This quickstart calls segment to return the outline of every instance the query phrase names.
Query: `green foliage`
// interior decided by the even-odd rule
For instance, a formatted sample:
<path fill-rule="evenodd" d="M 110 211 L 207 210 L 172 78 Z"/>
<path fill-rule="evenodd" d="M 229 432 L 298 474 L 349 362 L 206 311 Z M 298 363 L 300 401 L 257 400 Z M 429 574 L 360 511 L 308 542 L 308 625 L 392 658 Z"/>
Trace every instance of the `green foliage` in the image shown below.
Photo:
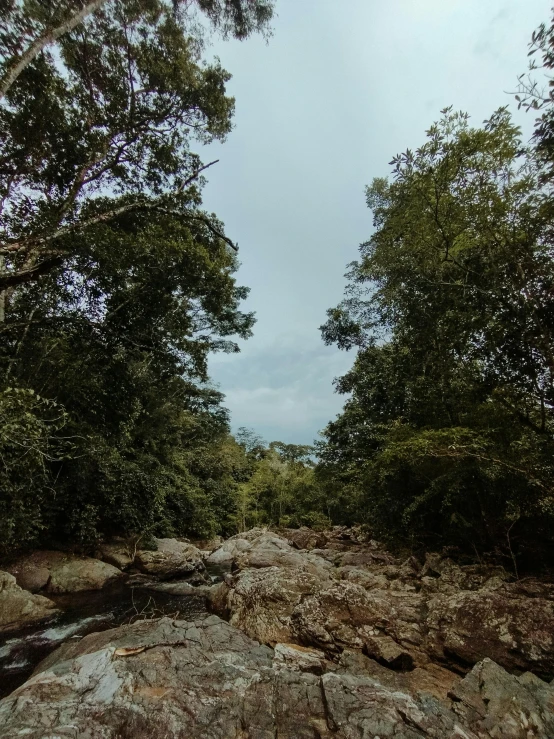
<path fill-rule="evenodd" d="M 96 239 L 95 225 L 116 222 L 127 213 L 165 213 L 185 223 L 200 220 L 216 229 L 217 223 L 197 212 L 203 164 L 191 148 L 192 141 L 222 140 L 230 130 L 234 100 L 226 95 L 225 86 L 230 76 L 216 61 L 208 65 L 202 57 L 207 31 L 200 21 L 204 15 L 219 32 L 241 38 L 266 28 L 272 14 L 271 0 L 200 0 L 196 2 L 160 0 L 98 0 L 85 6 L 72 0 L 57 3 L 3 2 L 0 35 L 0 253 L 0 288 L 21 285 L 61 265 L 71 268 L 70 260 L 80 253 L 81 237 Z"/>
<path fill-rule="evenodd" d="M 202 162 L 191 148 L 194 141 L 222 140 L 230 129 L 234 102 L 224 90 L 229 74 L 216 63 L 207 64 L 202 56 L 209 28 L 239 38 L 267 29 L 273 4 L 266 0 L 167 2 L 160 0 L 100 0 L 81 17 L 82 4 L 69 0 L 58 4 L 7 3 L 0 32 L 0 370 L 0 554 L 25 546 L 77 543 L 86 549 L 106 534 L 169 535 L 209 535 L 222 530 L 236 508 L 237 481 L 246 462 L 241 448 L 231 439 L 221 394 L 208 385 L 207 356 L 212 351 L 239 351 L 234 338 L 250 336 L 254 318 L 239 308 L 249 290 L 235 284 L 236 248 L 215 216 L 201 210 Z"/>
<path fill-rule="evenodd" d="M 27 389 L 8 387 L 0 393 L 0 554 L 4 554 L 17 546 L 33 544 L 48 523 L 49 498 L 51 493 L 49 469 L 52 463 L 60 463 L 71 451 L 70 441 L 60 435 L 67 421 L 66 415 L 55 402 L 44 399 Z"/>
<path fill-rule="evenodd" d="M 525 151 L 507 111 L 501 108 L 481 129 L 470 128 L 467 116 L 446 109 L 440 122 L 430 128 L 425 145 L 394 158 L 392 182 L 378 178 L 367 190 L 367 201 L 374 214 L 375 233 L 360 249 L 361 258 L 351 266 L 347 297 L 322 328 L 325 342 L 359 350 L 352 370 L 336 382 L 338 391 L 351 394 L 343 413 L 326 428 L 318 473 L 322 480 L 352 488 L 352 515 L 369 523 L 384 537 L 411 546 L 456 545 L 469 551 L 528 552 L 551 543 L 554 447 L 554 356 L 552 352 L 554 266 L 550 236 L 550 205 L 540 186 L 540 165 L 532 151 Z"/>
<path fill-rule="evenodd" d="M 305 445 L 293 445 L 275 441 L 266 446 L 259 436 L 249 429 L 241 428 L 235 437 L 244 453 L 245 464 L 238 470 L 239 476 L 236 510 L 228 521 L 234 530 L 243 531 L 254 526 L 295 526 L 307 525 L 316 528 L 324 528 L 330 524 L 326 497 L 315 476 L 312 447 Z"/>

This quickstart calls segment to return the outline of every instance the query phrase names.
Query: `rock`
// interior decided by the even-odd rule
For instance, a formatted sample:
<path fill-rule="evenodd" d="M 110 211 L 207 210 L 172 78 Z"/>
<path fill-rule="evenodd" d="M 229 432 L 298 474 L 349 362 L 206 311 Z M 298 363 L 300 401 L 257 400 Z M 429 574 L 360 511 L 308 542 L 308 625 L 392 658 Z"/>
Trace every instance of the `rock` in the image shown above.
<path fill-rule="evenodd" d="M 324 532 L 318 532 L 306 527 L 302 527 L 298 529 L 285 529 L 283 533 L 287 540 L 298 549 L 303 550 L 311 550 L 315 548 L 324 547 L 327 542 L 327 538 Z"/>
<path fill-rule="evenodd" d="M 518 677 L 510 674 L 489 659 L 485 659 L 473 668 L 471 672 L 451 690 L 450 694 L 454 701 L 453 708 L 464 722 L 472 724 L 478 736 L 492 736 L 501 739 L 524 739 L 537 738 L 546 739 L 554 736 L 554 691 L 552 686 L 528 672 Z"/>
<path fill-rule="evenodd" d="M 209 590 L 207 597 L 209 608 L 211 612 L 227 620 L 230 616 L 229 612 L 228 601 L 230 592 L 230 588 L 227 583 L 223 581 L 212 586 Z"/>
<path fill-rule="evenodd" d="M 274 649 L 273 665 L 276 667 L 285 667 L 289 669 L 317 674 L 322 674 L 327 664 L 324 653 L 316 649 L 303 647 L 295 644 L 291 644 L 277 643 Z"/>
<path fill-rule="evenodd" d="M 164 582 L 153 581 L 142 584 L 141 587 L 151 591 L 164 593 L 175 596 L 182 596 L 203 597 L 209 600 L 215 599 L 215 594 L 218 590 L 221 583 L 214 585 L 200 584 L 202 585 L 194 585 L 187 581 L 176 581 Z"/>
<path fill-rule="evenodd" d="M 554 601 L 539 598 L 527 599 L 511 595 L 509 591 L 482 591 L 463 591 L 451 596 L 437 595 L 428 602 L 429 613 L 426 622 L 428 632 L 427 648 L 432 657 L 445 661 L 453 657 L 463 664 L 472 665 L 486 656 L 509 670 L 531 670 L 548 679 L 554 678 Z"/>
<path fill-rule="evenodd" d="M 425 563 L 420 572 L 421 582 L 427 592 L 438 592 L 448 594 L 453 594 L 462 590 L 477 590 L 484 589 L 493 590 L 498 588 L 511 579 L 509 574 L 501 567 L 482 565 L 474 565 L 458 566 L 450 558 L 443 558 L 440 554 L 432 553 L 426 555 Z"/>
<path fill-rule="evenodd" d="M 320 653 L 279 643 L 273 652 L 214 616 L 192 622 L 164 619 L 137 622 L 66 644 L 44 660 L 27 682 L 0 703 L 0 723 L 3 739 L 66 737 L 89 739 L 269 739 L 409 739 L 543 739 L 554 736 L 554 688 L 529 675 L 515 678 L 487 659 L 451 690 L 452 700 L 406 686 L 417 671 L 402 676 L 380 667 L 390 678 L 367 674 L 364 663 L 347 671 L 344 664 L 331 670 Z M 425 686 L 434 681 L 422 678 Z"/>
<path fill-rule="evenodd" d="M 98 556 L 103 561 L 116 567 L 121 570 L 125 570 L 132 566 L 134 562 L 134 546 L 131 547 L 130 542 L 120 541 L 118 542 L 103 543 L 99 545 Z"/>
<path fill-rule="evenodd" d="M 235 562 L 240 569 L 278 567 L 282 568 L 301 569 L 311 572 L 317 576 L 325 577 L 331 568 L 327 561 L 316 556 L 305 555 L 292 549 L 288 543 L 286 548 L 277 546 L 267 537 L 259 537 L 250 549 L 237 556 Z"/>
<path fill-rule="evenodd" d="M 90 558 L 72 558 L 67 561 L 52 567 L 50 578 L 47 588 L 47 592 L 54 593 L 67 593 L 90 590 L 98 590 L 103 588 L 122 577 L 123 573 L 112 565 Z"/>
<path fill-rule="evenodd" d="M 324 548 L 322 549 L 316 549 L 311 550 L 311 554 L 320 557 L 324 559 L 334 566 L 339 566 L 341 559 L 341 553 L 333 549 Z"/>
<path fill-rule="evenodd" d="M 271 532 L 259 529 L 254 529 L 227 540 L 222 546 L 208 557 L 206 561 L 208 565 L 232 564 L 242 570 L 249 568 L 259 569 L 273 567 L 303 569 L 323 578 L 327 578 L 332 567 L 328 561 L 312 553 L 300 552 L 292 547 L 288 540 Z"/>
<path fill-rule="evenodd" d="M 411 653 L 407 649 L 403 648 L 389 636 L 385 634 L 374 635 L 365 633 L 364 629 L 363 636 L 363 641 L 364 651 L 379 663 L 387 666 L 392 669 L 405 671 L 413 669 L 414 665 L 414 659 Z"/>
<path fill-rule="evenodd" d="M 229 539 L 220 547 L 210 554 L 206 561 L 207 564 L 215 565 L 228 564 L 232 563 L 241 553 L 250 549 L 251 547 L 251 543 L 245 539 Z"/>
<path fill-rule="evenodd" d="M 368 657 L 395 670 L 404 671 L 427 667 L 431 661 L 464 672 L 487 656 L 511 671 L 534 670 L 540 677 L 554 678 L 554 585 L 537 581 L 509 582 L 510 577 L 502 568 L 483 565 L 458 565 L 442 555 L 428 554 L 423 568 L 413 556 L 401 563 L 385 553 L 378 542 L 357 537 L 345 528 L 324 535 L 340 549 L 293 550 L 289 541 L 268 531 L 256 529 L 229 539 L 215 554 L 219 557 L 224 553 L 240 571 L 209 596 L 214 612 L 230 618 L 232 623 L 252 637 L 268 644 L 291 642 L 324 650 L 329 655 L 336 655 L 345 649 L 362 649 Z M 307 531 L 299 530 L 305 544 Z"/>
<path fill-rule="evenodd" d="M 209 539 L 196 539 L 191 542 L 196 546 L 196 547 L 207 555 L 212 552 L 219 548 L 224 543 L 224 539 L 220 536 L 215 536 Z"/>
<path fill-rule="evenodd" d="M 366 569 L 350 566 L 340 567 L 338 571 L 342 579 L 346 580 L 355 584 L 359 585 L 367 590 L 371 590 L 375 589 L 384 590 L 389 588 L 389 580 L 385 575 L 372 572 Z"/>
<path fill-rule="evenodd" d="M 123 573 L 118 568 L 94 558 L 82 557 L 62 552 L 45 550 L 32 553 L 17 560 L 8 569 L 22 585 L 30 581 L 36 590 L 40 584 L 46 592 L 56 594 L 100 589 L 122 577 Z"/>
<path fill-rule="evenodd" d="M 33 567 L 15 566 L 9 568 L 11 574 L 15 576 L 17 583 L 20 587 L 33 593 L 37 593 L 46 588 L 50 578 L 50 571 L 47 567 L 41 566 Z"/>
<path fill-rule="evenodd" d="M 19 587 L 14 576 L 6 572 L 0 571 L 0 632 L 5 632 L 21 628 L 30 624 L 38 623 L 51 618 L 58 613 L 54 603 L 47 598 L 40 595 L 33 594 Z"/>
<path fill-rule="evenodd" d="M 22 588 L 31 592 L 35 593 L 46 588 L 50 577 L 50 570 L 49 566 L 53 558 L 63 558 L 63 554 L 59 552 L 36 551 L 24 556 L 9 564 L 4 565 L 4 569 L 15 577 L 18 585 Z"/>
<path fill-rule="evenodd" d="M 360 551 L 346 552 L 341 556 L 340 561 L 343 566 L 349 565 L 354 566 L 380 564 L 395 564 L 395 559 L 389 553 L 382 551 Z"/>
<path fill-rule="evenodd" d="M 331 653 L 347 648 L 364 649 L 369 656 L 401 669 L 410 669 L 416 662 L 424 664 L 427 660 L 421 649 L 424 636 L 422 632 L 423 612 L 423 600 L 416 594 L 373 590 L 368 592 L 358 585 L 343 581 L 303 598 L 295 608 L 291 617 L 291 624 L 296 640 L 317 646 Z"/>
<path fill-rule="evenodd" d="M 201 551 L 191 544 L 168 538 L 164 539 L 155 539 L 157 546 L 157 551 L 143 550 L 136 551 L 135 563 L 139 570 L 147 574 L 163 579 L 175 578 L 181 576 L 204 570 L 204 558 Z"/>
<path fill-rule="evenodd" d="M 337 668 L 338 672 L 372 677 L 387 687 L 409 693 L 418 696 L 429 694 L 443 701 L 447 701 L 450 693 L 460 681 L 459 675 L 437 665 L 430 663 L 423 668 L 417 667 L 410 671 L 404 672 L 394 671 L 363 654 L 359 651 L 346 649 L 341 653 Z"/>
<path fill-rule="evenodd" d="M 259 569 L 246 569 L 238 575 L 228 595 L 227 604 L 230 615 L 230 623 L 243 631 L 251 637 L 267 644 L 296 641 L 293 637 L 290 620 L 294 609 L 304 596 L 314 593 L 330 584 L 329 578 L 318 576 L 304 569 L 270 567 Z"/>

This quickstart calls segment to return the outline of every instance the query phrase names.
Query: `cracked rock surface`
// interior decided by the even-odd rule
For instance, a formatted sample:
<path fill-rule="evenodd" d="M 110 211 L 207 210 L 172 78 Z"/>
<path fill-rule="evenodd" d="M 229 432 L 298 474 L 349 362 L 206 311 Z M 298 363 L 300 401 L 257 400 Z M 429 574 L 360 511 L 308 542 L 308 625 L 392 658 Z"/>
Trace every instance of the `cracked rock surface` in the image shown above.
<path fill-rule="evenodd" d="M 552 739 L 554 732 L 554 622 L 554 584 L 528 578 L 517 582 L 501 568 L 482 565 L 459 566 L 439 553 L 400 561 L 359 530 L 337 528 L 329 532 L 251 530 L 225 541 L 206 560 L 227 571 L 220 584 L 198 588 L 187 582 L 156 583 L 155 588 L 172 594 L 204 594 L 216 614 L 188 622 L 166 618 L 140 621 L 65 643 L 38 666 L 32 678 L 0 703 L 0 737 L 40 739 L 304 739 L 418 739 Z M 163 580 L 176 563 L 198 568 L 201 556 L 185 542 L 168 542 L 153 564 Z M 19 589 L 9 574 L 5 585 L 25 599 L 41 598 Z"/>
<path fill-rule="evenodd" d="M 210 556 L 217 562 L 224 556 L 234 571 L 214 594 L 212 610 L 230 619 L 231 624 L 264 643 L 292 642 L 321 649 L 332 658 L 346 649 L 358 649 L 384 666 L 403 671 L 436 663 L 462 674 L 487 657 L 511 672 L 531 671 L 546 680 L 554 679 L 554 585 L 530 579 L 515 581 L 501 568 L 482 565 L 457 566 L 452 560 L 430 553 L 423 564 L 412 558 L 399 562 L 375 541 L 365 541 L 360 531 L 339 529 L 310 536 L 306 529 L 281 536 L 258 528 L 229 540 Z M 310 549 L 298 550 L 300 544 L 315 545 Z"/>
<path fill-rule="evenodd" d="M 175 621 L 168 618 L 141 622 L 85 637 L 78 643 L 64 645 L 40 665 L 31 679 L 0 703 L 1 735 L 4 739 L 58 737 L 86 739 L 275 739 L 370 739 L 432 737 L 438 739 L 460 739 L 549 737 L 554 735 L 553 688 L 533 675 L 514 677 L 490 660 L 482 661 L 441 699 L 420 679 L 421 685 L 381 680 L 378 667 L 372 675 L 372 661 L 331 663 L 317 650 L 295 649 L 294 645 L 277 645 L 275 650 L 258 643 L 214 615 L 193 622 Z"/>

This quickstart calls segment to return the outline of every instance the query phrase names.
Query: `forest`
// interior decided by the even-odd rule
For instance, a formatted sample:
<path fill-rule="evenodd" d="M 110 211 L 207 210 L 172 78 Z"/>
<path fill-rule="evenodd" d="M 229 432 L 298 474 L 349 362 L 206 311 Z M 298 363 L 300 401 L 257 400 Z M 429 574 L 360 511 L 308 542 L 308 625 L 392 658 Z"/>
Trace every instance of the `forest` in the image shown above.
<path fill-rule="evenodd" d="M 144 538 L 230 535 L 255 526 L 324 528 L 360 524 L 393 549 L 415 552 L 444 547 L 468 561 L 492 557 L 517 573 L 554 564 L 554 82 L 554 20 L 539 27 L 530 40 L 531 69 L 520 77 L 516 102 L 536 119 L 532 141 L 525 142 L 507 107 L 491 112 L 488 120 L 475 128 L 466 113 L 444 108 L 418 148 L 392 158 L 390 178 L 374 178 L 365 191 L 375 228 L 348 269 L 344 301 L 329 310 L 321 331 L 323 342 L 352 352 L 352 368 L 334 383 L 345 399 L 343 411 L 327 425 L 312 447 L 262 439 L 255 430 L 242 428 L 233 434 L 224 396 L 210 381 L 207 361 L 212 352 L 233 352 L 255 329 L 255 316 L 241 308 L 249 288 L 236 283 L 240 234 L 229 234 L 218 216 L 203 209 L 202 194 L 211 165 L 195 152 L 204 143 L 224 140 L 232 128 L 235 102 L 226 90 L 230 72 L 206 58 L 209 38 L 269 36 L 275 10 L 273 0 L 106 0 L 46 2 L 0 1 L 0 557 L 38 547 L 72 546 L 87 553 L 104 537 L 133 534 Z"/>

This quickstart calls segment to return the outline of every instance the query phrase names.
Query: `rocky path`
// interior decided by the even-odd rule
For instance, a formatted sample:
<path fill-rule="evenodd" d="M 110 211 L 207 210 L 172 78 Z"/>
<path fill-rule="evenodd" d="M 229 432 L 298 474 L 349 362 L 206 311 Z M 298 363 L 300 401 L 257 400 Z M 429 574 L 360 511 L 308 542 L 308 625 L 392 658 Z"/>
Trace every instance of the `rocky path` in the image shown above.
<path fill-rule="evenodd" d="M 430 554 L 425 562 L 397 561 L 374 541 L 366 541 L 359 531 L 336 530 L 321 535 L 307 530 L 273 533 L 257 529 L 229 539 L 207 557 L 206 564 L 230 570 L 221 584 L 200 586 L 214 614 L 189 621 L 167 618 L 140 621 L 66 643 L 37 666 L 33 677 L 0 703 L 0 737 L 57 737 L 253 739 L 287 739 L 320 738 L 369 739 L 433 737 L 440 739 L 525 739 L 554 737 L 554 660 L 554 585 L 532 580 L 514 582 L 503 570 L 477 566 L 459 567 L 449 560 Z M 149 585 L 162 591 L 189 592 L 191 583 L 168 581 Z"/>

